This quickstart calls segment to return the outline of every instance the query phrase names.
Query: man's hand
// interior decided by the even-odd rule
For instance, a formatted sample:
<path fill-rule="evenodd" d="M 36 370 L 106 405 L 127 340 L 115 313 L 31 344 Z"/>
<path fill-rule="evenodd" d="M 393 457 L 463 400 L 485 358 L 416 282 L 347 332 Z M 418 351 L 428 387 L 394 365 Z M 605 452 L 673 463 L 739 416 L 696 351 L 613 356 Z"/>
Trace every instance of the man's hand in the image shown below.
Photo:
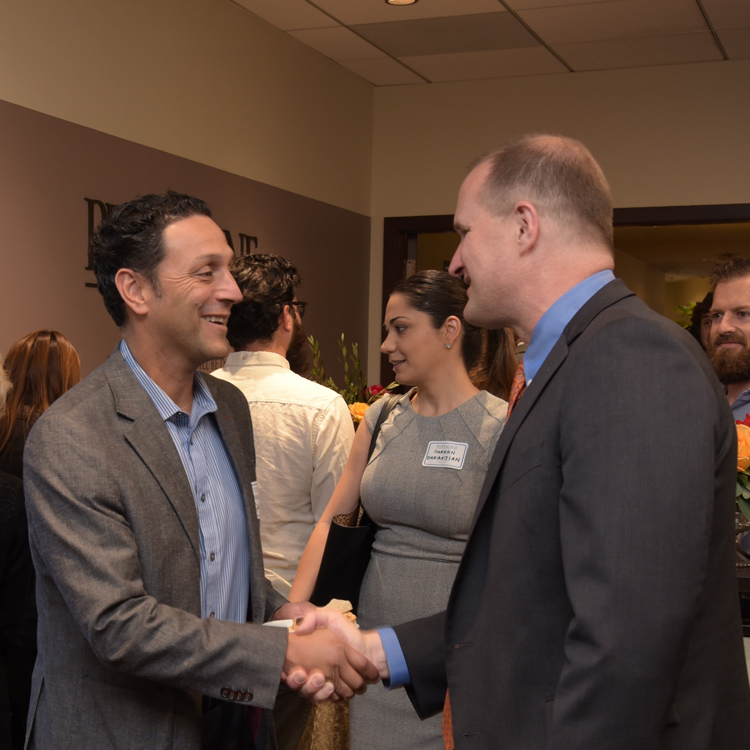
<path fill-rule="evenodd" d="M 333 698 L 350 698 L 365 691 L 367 684 L 377 682 L 379 677 L 377 669 L 363 655 L 347 644 L 331 631 L 322 626 L 307 635 L 289 634 L 284 670 L 287 675 L 287 684 L 294 689 L 299 689 L 302 695 L 317 701 Z"/>
<path fill-rule="evenodd" d="M 381 679 L 387 679 L 391 676 L 380 637 L 376 630 L 362 631 L 340 613 L 336 611 L 323 609 L 318 612 L 316 616 L 317 627 L 326 627 L 334 633 L 355 650 L 364 655 L 376 668 Z"/>

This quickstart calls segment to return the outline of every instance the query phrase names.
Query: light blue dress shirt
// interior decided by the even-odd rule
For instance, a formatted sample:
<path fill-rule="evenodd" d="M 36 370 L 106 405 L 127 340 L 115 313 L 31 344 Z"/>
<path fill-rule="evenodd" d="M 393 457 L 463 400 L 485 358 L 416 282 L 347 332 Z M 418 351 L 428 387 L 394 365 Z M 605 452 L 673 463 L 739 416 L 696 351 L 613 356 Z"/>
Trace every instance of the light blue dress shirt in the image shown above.
<path fill-rule="evenodd" d="M 527 385 L 531 383 L 567 325 L 588 300 L 615 278 L 611 270 L 605 270 L 592 275 L 575 286 L 558 299 L 545 313 L 534 328 L 529 346 L 524 356 L 524 369 Z M 390 681 L 384 681 L 384 685 L 388 688 L 400 687 L 411 682 L 408 668 L 399 642 L 394 630 L 390 628 L 382 628 L 378 630 L 382 642 L 390 673 Z"/>
<path fill-rule="evenodd" d="M 123 339 L 119 348 L 125 361 L 165 422 L 181 460 L 192 490 L 197 511 L 200 535 L 200 593 L 202 618 L 215 617 L 221 620 L 245 623 L 247 619 L 249 596 L 249 548 L 246 517 L 242 493 L 228 454 L 215 422 L 216 403 L 200 373 L 195 372 L 193 402 L 190 414 L 184 413 L 146 373 L 137 362 Z"/>

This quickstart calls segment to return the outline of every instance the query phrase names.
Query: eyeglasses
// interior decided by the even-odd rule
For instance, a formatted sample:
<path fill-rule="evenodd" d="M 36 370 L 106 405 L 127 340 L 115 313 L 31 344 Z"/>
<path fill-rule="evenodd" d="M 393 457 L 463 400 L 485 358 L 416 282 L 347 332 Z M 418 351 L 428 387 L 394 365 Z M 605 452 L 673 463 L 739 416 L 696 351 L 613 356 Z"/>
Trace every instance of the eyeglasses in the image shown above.
<path fill-rule="evenodd" d="M 307 303 L 303 301 L 293 301 L 291 304 L 296 307 L 299 317 L 303 319 L 305 312 Z"/>

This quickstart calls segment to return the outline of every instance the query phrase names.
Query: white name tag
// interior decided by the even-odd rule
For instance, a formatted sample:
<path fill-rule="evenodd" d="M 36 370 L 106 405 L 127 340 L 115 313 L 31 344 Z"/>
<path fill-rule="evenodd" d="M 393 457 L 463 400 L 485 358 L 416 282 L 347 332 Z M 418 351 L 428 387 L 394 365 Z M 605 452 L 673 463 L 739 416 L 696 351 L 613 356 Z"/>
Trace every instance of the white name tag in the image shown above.
<path fill-rule="evenodd" d="M 468 447 L 466 443 L 431 441 L 428 445 L 422 464 L 424 467 L 440 467 L 456 469 L 460 469 L 463 467 Z"/>

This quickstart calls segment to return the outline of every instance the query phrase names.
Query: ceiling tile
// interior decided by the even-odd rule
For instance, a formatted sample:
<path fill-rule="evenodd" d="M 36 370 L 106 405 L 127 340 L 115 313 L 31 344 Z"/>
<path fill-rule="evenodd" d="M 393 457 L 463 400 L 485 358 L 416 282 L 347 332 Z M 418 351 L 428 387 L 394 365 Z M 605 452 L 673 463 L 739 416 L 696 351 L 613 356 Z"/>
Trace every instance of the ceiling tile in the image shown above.
<path fill-rule="evenodd" d="M 566 43 L 667 35 L 707 30 L 706 23 L 695 0 L 618 0 L 613 2 L 519 11 L 519 16 L 533 28 L 546 43 L 552 45 Z"/>
<path fill-rule="evenodd" d="M 747 0 L 702 0 L 703 6 L 709 18 L 710 23 L 714 29 L 719 30 L 733 28 L 750 28 L 750 2 Z"/>
<path fill-rule="evenodd" d="M 385 24 L 373 24 L 353 26 L 353 30 L 360 34 L 384 51 L 396 57 L 464 52 L 538 46 L 538 42 L 510 13 L 493 13 L 447 18 L 440 18 L 398 22 Z"/>
<path fill-rule="evenodd" d="M 750 58 L 750 29 L 736 29 L 732 30 L 720 31 L 717 34 L 726 52 L 729 59 L 745 59 Z"/>
<path fill-rule="evenodd" d="M 552 7 L 576 5 L 583 4 L 599 4 L 607 2 L 620 2 L 620 0 L 504 0 L 504 3 L 513 10 L 518 10 L 535 9 Z"/>
<path fill-rule="evenodd" d="M 586 42 L 555 45 L 554 50 L 576 71 L 640 67 L 720 60 L 724 58 L 709 31 L 703 32 L 637 39 Z"/>
<path fill-rule="evenodd" d="M 454 54 L 421 56 L 402 58 L 407 65 L 433 82 L 488 79 L 515 76 L 548 74 L 569 72 L 567 68 L 545 48 L 539 46 L 534 48 L 472 52 Z"/>
<path fill-rule="evenodd" d="M 317 9 L 305 0 L 258 0 L 232 0 L 237 4 L 245 8 L 280 29 L 286 31 L 293 29 L 301 29 L 331 26 L 334 22 L 324 13 Z"/>
<path fill-rule="evenodd" d="M 425 0 L 409 6 L 390 6 L 383 0 L 314 0 L 317 6 L 345 25 L 397 22 L 405 20 L 467 15 L 494 12 L 507 12 L 499 0 Z M 286 0 L 275 0 L 275 2 L 286 2 Z"/>
<path fill-rule="evenodd" d="M 379 58 L 381 59 L 348 61 L 340 63 L 341 65 L 377 86 L 423 83 L 425 80 L 391 58 Z"/>
<path fill-rule="evenodd" d="M 359 60 L 386 57 L 384 53 L 345 27 L 336 26 L 330 28 L 290 31 L 289 34 L 300 41 L 336 61 Z"/>

